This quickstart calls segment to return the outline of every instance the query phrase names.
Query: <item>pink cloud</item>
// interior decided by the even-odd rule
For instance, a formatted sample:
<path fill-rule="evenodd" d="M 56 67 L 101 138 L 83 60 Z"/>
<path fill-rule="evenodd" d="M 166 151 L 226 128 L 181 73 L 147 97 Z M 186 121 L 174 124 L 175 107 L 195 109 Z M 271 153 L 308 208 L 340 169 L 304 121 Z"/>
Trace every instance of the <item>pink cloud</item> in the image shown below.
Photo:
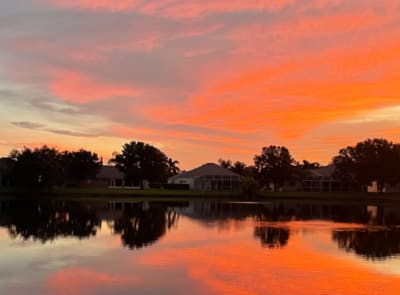
<path fill-rule="evenodd" d="M 125 96 L 135 96 L 141 93 L 141 89 L 130 87 L 107 83 L 106 81 L 101 81 L 87 75 L 78 72 L 68 71 L 60 71 L 56 73 L 55 78 L 50 84 L 49 88 L 53 95 L 69 102 L 78 103 L 86 103 L 94 101 L 101 100 L 112 97 Z"/>
<path fill-rule="evenodd" d="M 152 0 L 143 2 L 136 0 L 49 0 L 45 0 L 62 7 L 83 9 L 88 10 L 98 10 L 119 11 L 134 10 L 143 14 L 156 15 L 164 17 L 180 19 L 191 18 L 196 18 L 215 13 L 224 13 L 244 11 L 277 11 L 295 2 L 295 0 L 271 0 L 267 1 L 253 0 L 244 1 L 242 0 L 221 0 L 217 1 L 211 0 L 191 0 L 185 1 L 163 0 Z"/>
<path fill-rule="evenodd" d="M 130 9 L 136 6 L 141 0 L 43 0 L 63 7 L 72 8 L 84 9 L 93 10 L 102 10 L 121 11 Z"/>
<path fill-rule="evenodd" d="M 224 13 L 244 11 L 277 11 L 294 2 L 294 0 L 276 0 L 268 1 L 250 0 L 246 1 L 238 0 L 219 0 L 221 1 L 205 0 L 202 1 L 198 0 L 178 1 L 166 0 L 158 0 L 154 1 L 151 1 L 145 4 L 141 9 L 141 13 L 156 15 L 173 18 L 196 18 L 215 13 Z"/>
<path fill-rule="evenodd" d="M 339 123 L 370 114 L 372 110 L 399 105 L 400 34 L 397 2 L 365 0 L 269 1 L 154 0 L 150 1 L 37 0 L 42 3 L 58 5 L 60 13 L 76 16 L 79 21 L 72 23 L 56 20 L 61 26 L 48 29 L 35 19 L 35 30 L 29 35 L 25 32 L 11 34 L 1 47 L 9 58 L 2 69 L 10 83 L 21 89 L 21 97 L 32 97 L 32 88 L 49 99 L 60 99 L 71 103 L 82 104 L 103 100 L 122 109 L 120 119 L 110 108 L 95 104 L 98 115 L 114 122 L 113 133 L 120 138 L 137 138 L 175 148 L 183 154 L 176 153 L 176 158 L 191 165 L 195 161 L 187 150 L 215 160 L 221 156 L 245 156 L 250 159 L 264 145 L 272 143 L 286 144 L 294 151 L 310 158 L 324 161 L 329 160 L 344 141 L 339 136 L 346 132 L 346 125 Z M 377 129 L 363 123 L 370 134 L 395 135 L 397 129 L 376 121 Z M 338 136 L 339 141 L 331 140 L 329 150 L 324 135 Z M 357 130 L 353 129 L 353 134 L 345 138 L 350 141 L 359 139 Z M 34 8 L 51 13 L 55 11 L 40 5 Z M 124 99 L 124 108 L 119 107 L 120 97 L 133 99 Z M 315 148 L 300 142 L 307 139 Z M 100 78 L 98 72 L 110 74 Z M 109 26 L 107 21 L 120 20 Z M 88 10 L 82 14 L 74 10 Z M 224 13 L 235 13 L 227 18 Z"/>

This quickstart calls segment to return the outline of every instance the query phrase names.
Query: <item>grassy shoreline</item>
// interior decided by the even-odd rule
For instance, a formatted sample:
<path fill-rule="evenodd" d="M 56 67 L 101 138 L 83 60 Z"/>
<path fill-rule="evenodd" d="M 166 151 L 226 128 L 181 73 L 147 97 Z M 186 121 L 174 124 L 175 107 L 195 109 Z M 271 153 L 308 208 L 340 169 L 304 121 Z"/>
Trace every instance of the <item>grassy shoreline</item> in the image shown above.
<path fill-rule="evenodd" d="M 261 192 L 252 197 L 247 196 L 238 191 L 209 192 L 176 190 L 152 189 L 139 190 L 133 189 L 88 188 L 58 188 L 46 193 L 37 193 L 31 194 L 33 198 L 47 199 L 88 200 L 140 200 L 172 200 L 211 199 L 236 200 L 272 201 L 283 200 L 320 201 L 325 201 L 329 202 L 333 201 L 348 202 L 389 202 L 400 203 L 400 193 L 386 193 L 382 194 L 374 193 L 358 193 L 336 192 L 332 193 L 324 192 Z M 29 194 L 8 189 L 2 189 L 0 192 L 0 200 L 20 198 Z"/>
<path fill-rule="evenodd" d="M 383 194 L 371 193 L 347 193 L 337 192 L 333 193 L 321 192 L 261 192 L 252 198 L 240 192 L 207 192 L 174 190 L 152 189 L 141 190 L 123 189 L 93 188 L 58 188 L 46 193 L 37 193 L 33 194 L 34 198 L 54 200 L 99 201 L 122 201 L 161 200 L 171 201 L 178 200 L 205 199 L 238 200 L 267 201 L 279 201 L 277 200 L 298 201 L 329 202 L 358 202 L 379 203 L 383 202 L 388 203 L 400 203 L 400 193 L 387 193 Z M 29 194 L 10 190 L 0 190 L 0 200 L 7 200 L 20 199 Z"/>

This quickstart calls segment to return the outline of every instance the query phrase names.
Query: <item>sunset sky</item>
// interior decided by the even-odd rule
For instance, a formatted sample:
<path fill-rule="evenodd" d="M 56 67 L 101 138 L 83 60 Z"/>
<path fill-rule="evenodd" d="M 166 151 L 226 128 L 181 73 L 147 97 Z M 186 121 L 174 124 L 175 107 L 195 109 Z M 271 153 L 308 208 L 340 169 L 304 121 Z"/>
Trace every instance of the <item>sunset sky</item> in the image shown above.
<path fill-rule="evenodd" d="M 63 149 L 90 149 L 107 159 L 127 141 L 135 140 L 153 143 L 170 157 L 179 160 L 183 169 L 189 169 L 206 162 L 215 162 L 220 158 L 243 161 L 251 165 L 254 154 L 260 153 L 262 147 L 273 144 L 287 146 L 296 160 L 306 159 L 327 164 L 340 148 L 371 137 L 381 137 L 400 142 L 400 1 L 378 0 L 136 0 L 0 0 L 0 156 L 7 156 L 12 148 L 34 147 L 46 144 Z"/>

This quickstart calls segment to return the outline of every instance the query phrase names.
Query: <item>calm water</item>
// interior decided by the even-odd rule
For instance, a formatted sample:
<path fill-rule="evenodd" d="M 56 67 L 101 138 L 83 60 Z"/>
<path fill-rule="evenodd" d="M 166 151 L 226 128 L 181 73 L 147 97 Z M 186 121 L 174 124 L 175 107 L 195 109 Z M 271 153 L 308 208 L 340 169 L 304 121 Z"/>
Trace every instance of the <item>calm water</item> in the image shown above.
<path fill-rule="evenodd" d="M 0 211 L 0 294 L 230 294 L 400 294 L 400 207 L 386 206 L 340 205 L 281 203 L 224 203 L 212 201 L 203 201 L 173 203 L 50 203 L 42 204 L 2 203 Z"/>

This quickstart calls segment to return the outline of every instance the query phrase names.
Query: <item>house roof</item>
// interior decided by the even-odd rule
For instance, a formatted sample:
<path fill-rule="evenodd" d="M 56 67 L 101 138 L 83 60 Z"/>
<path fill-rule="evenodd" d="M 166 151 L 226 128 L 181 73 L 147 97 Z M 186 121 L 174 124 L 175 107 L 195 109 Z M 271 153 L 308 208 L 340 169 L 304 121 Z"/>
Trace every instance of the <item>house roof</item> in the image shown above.
<path fill-rule="evenodd" d="M 319 177 L 330 178 L 332 177 L 335 170 L 335 166 L 333 165 L 329 165 L 327 166 L 322 167 L 315 169 L 313 169 L 309 172 L 311 172 L 313 177 Z"/>
<path fill-rule="evenodd" d="M 102 179 L 121 179 L 121 180 L 125 178 L 123 173 L 120 171 L 114 166 L 102 166 L 98 174 L 97 178 Z"/>
<path fill-rule="evenodd" d="M 207 163 L 205 164 L 192 170 L 184 172 L 173 177 L 172 178 L 172 179 L 185 178 L 194 178 L 204 176 L 226 176 L 239 177 L 241 176 L 237 174 L 216 164 L 212 163 Z"/>

